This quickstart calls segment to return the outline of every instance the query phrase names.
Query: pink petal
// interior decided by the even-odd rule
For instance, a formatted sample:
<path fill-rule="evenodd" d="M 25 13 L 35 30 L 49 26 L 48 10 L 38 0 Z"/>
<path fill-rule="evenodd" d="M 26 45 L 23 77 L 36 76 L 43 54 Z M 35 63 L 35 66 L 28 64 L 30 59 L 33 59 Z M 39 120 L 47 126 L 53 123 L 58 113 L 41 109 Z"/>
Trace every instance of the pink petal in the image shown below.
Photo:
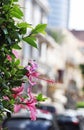
<path fill-rule="evenodd" d="M 19 112 L 21 108 L 21 104 L 15 104 L 14 107 L 14 111 L 15 113 Z"/>
<path fill-rule="evenodd" d="M 20 93 L 23 92 L 24 88 L 23 84 L 22 86 L 16 87 L 11 89 L 16 93 Z"/>
<path fill-rule="evenodd" d="M 5 100 L 8 100 L 9 102 L 9 97 L 7 96 L 3 96 L 4 101 Z"/>
<path fill-rule="evenodd" d="M 31 120 L 36 120 L 36 108 L 33 107 L 29 107 Z"/>
<path fill-rule="evenodd" d="M 19 58 L 18 52 L 16 50 L 12 50 L 12 53 L 16 56 L 14 57 Z"/>
<path fill-rule="evenodd" d="M 12 59 L 10 55 L 7 55 L 7 59 L 10 61 L 12 61 Z"/>

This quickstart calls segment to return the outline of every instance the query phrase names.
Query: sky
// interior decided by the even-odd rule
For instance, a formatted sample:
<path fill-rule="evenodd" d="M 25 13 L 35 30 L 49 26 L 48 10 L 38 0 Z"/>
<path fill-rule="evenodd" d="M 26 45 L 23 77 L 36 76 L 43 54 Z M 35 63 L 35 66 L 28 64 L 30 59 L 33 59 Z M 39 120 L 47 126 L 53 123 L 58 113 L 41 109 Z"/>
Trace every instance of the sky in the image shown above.
<path fill-rule="evenodd" d="M 84 0 L 71 0 L 70 8 L 70 12 L 69 25 L 70 30 L 71 29 L 84 30 Z"/>

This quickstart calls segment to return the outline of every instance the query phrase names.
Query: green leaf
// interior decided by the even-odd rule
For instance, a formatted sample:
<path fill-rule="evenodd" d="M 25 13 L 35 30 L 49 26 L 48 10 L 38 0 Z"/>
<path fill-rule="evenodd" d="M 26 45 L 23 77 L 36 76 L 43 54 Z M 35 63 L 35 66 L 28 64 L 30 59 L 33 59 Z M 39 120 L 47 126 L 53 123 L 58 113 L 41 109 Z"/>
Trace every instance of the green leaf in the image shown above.
<path fill-rule="evenodd" d="M 0 23 L 1 25 L 4 21 L 4 19 L 0 17 Z"/>
<path fill-rule="evenodd" d="M 20 32 L 21 36 L 22 34 L 26 34 L 27 30 L 27 28 L 20 28 Z"/>
<path fill-rule="evenodd" d="M 12 2 L 9 0 L 5 0 L 3 1 L 4 0 L 0 1 L 6 5 L 10 4 Z"/>
<path fill-rule="evenodd" d="M 16 73 L 16 75 L 21 76 L 26 74 L 27 70 L 22 68 L 23 69 L 19 69 Z"/>
<path fill-rule="evenodd" d="M 10 102 L 12 104 L 16 103 L 15 102 L 15 100 L 11 99 Z"/>
<path fill-rule="evenodd" d="M 10 12 L 11 15 L 16 18 L 21 19 L 22 19 L 23 16 L 23 12 L 21 10 L 18 5 L 14 5 Z"/>
<path fill-rule="evenodd" d="M 13 0 L 14 2 L 18 2 L 18 0 Z"/>
<path fill-rule="evenodd" d="M 6 77 L 6 78 L 10 77 L 10 72 L 8 72 L 6 68 L 4 66 L 0 66 L 0 68 L 4 73 Z"/>
<path fill-rule="evenodd" d="M 9 44 L 11 45 L 11 41 L 10 37 L 6 36 L 6 38 Z"/>
<path fill-rule="evenodd" d="M 18 23 L 17 26 L 21 28 L 33 28 L 31 25 L 25 22 L 20 22 L 22 23 Z"/>
<path fill-rule="evenodd" d="M 15 44 L 11 47 L 18 50 L 23 49 L 17 44 Z"/>
<path fill-rule="evenodd" d="M 24 41 L 31 45 L 32 46 L 36 48 L 37 48 L 37 46 L 36 42 L 34 38 L 30 37 L 26 36 L 28 37 L 24 37 L 23 40 Z"/>
<path fill-rule="evenodd" d="M 18 79 L 14 80 L 14 79 L 9 82 L 14 86 L 21 86 L 22 82 L 23 82 L 22 79 Z"/>
<path fill-rule="evenodd" d="M 37 101 L 44 101 L 48 98 L 44 98 L 42 94 L 40 94 L 42 93 L 38 94 L 37 98 L 36 96 Z"/>
<path fill-rule="evenodd" d="M 2 28 L 3 31 L 5 35 L 8 34 L 7 28 Z"/>
<path fill-rule="evenodd" d="M 20 64 L 20 60 L 18 58 L 15 63 L 15 65 L 19 65 Z"/>
<path fill-rule="evenodd" d="M 44 35 L 45 31 L 47 24 L 39 24 L 32 30 L 31 34 L 43 33 Z"/>

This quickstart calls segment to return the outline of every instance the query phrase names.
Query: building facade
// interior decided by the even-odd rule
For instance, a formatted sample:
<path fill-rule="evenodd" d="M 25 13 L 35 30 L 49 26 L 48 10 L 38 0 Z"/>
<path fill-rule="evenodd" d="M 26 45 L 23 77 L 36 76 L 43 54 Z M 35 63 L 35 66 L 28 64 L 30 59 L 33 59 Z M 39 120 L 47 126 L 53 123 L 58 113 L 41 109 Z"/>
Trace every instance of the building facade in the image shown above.
<path fill-rule="evenodd" d="M 48 27 L 53 28 L 51 27 L 55 28 L 53 27 L 64 28 L 68 28 L 69 13 L 69 0 L 48 0 L 49 2 L 50 9 L 49 12 L 50 10 L 48 17 Z"/>

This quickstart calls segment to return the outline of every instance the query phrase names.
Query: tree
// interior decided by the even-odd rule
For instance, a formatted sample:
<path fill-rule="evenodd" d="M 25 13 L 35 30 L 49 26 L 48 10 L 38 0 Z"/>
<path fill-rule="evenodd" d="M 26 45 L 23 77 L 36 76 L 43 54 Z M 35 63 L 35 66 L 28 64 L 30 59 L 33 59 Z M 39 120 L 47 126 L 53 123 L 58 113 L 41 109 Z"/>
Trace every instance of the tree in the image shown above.
<path fill-rule="evenodd" d="M 80 64 L 79 67 L 81 71 L 82 77 L 84 80 L 84 64 Z M 82 90 L 84 95 L 84 82 L 83 80 L 83 85 Z"/>
<path fill-rule="evenodd" d="M 39 76 L 38 72 L 37 71 L 37 65 L 35 61 L 29 61 L 28 66 L 24 67 L 20 65 L 20 59 L 17 59 L 16 53 L 15 50 L 19 50 L 23 48 L 20 47 L 20 42 L 23 41 L 27 42 L 29 44 L 33 47 L 37 48 L 36 37 L 37 34 L 40 33 L 44 33 L 45 27 L 46 29 L 46 24 L 39 24 L 35 27 L 34 27 L 28 23 L 23 21 L 23 17 L 24 15 L 18 4 L 18 0 L 1 0 L 0 3 L 0 118 L 2 121 L 4 114 L 4 112 L 8 112 L 10 111 L 12 112 L 17 111 L 22 107 L 29 109 L 31 111 L 31 115 L 30 115 L 33 120 L 35 119 L 35 116 L 33 115 L 35 111 L 35 106 L 39 100 L 44 100 L 42 96 L 38 95 L 37 97 L 34 97 L 31 92 L 32 90 L 31 86 L 32 86 L 37 82 L 33 81 L 33 78 L 38 78 Z M 28 81 L 30 85 L 26 94 L 23 94 L 24 87 L 24 83 Z M 32 100 L 33 102 L 32 106 L 33 108 L 33 112 L 31 109 L 31 103 L 28 101 Z M 28 27 L 30 29 L 30 33 L 28 35 L 27 32 Z M 15 22 L 17 21 L 14 19 L 19 19 L 19 22 Z"/>

